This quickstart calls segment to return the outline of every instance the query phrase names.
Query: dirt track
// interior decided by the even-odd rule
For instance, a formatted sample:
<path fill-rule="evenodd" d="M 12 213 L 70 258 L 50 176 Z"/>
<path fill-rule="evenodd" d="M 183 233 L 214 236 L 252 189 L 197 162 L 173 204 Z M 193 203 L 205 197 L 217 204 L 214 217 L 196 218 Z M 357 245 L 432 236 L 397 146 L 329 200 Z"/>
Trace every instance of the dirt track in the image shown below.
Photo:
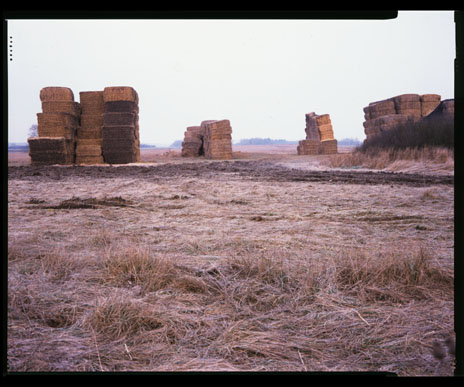
<path fill-rule="evenodd" d="M 112 178 L 119 177 L 125 177 L 149 179 L 164 179 L 184 177 L 196 177 L 207 178 L 212 177 L 223 180 L 240 179 L 249 179 L 255 181 L 276 181 L 289 182 L 293 181 L 314 182 L 322 182 L 346 184 L 396 184 L 412 186 L 424 186 L 440 184 L 445 185 L 454 185 L 454 176 L 439 176 L 418 174 L 385 172 L 328 170 L 324 171 L 312 171 L 289 168 L 267 161 L 228 161 L 184 163 L 169 163 L 150 165 L 97 166 L 8 166 L 8 178 L 30 180 L 41 179 L 50 179 L 57 180 L 78 177 Z"/>

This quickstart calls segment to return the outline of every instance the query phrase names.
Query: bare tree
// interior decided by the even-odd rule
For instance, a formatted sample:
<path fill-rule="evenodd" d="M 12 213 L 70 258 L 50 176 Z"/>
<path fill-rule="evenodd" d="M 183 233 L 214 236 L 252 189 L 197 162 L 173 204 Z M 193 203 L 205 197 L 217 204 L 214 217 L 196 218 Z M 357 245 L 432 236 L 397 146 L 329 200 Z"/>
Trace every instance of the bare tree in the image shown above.
<path fill-rule="evenodd" d="M 37 137 L 38 135 L 38 126 L 39 125 L 35 124 L 33 125 L 29 128 L 28 135 L 30 137 Z"/>

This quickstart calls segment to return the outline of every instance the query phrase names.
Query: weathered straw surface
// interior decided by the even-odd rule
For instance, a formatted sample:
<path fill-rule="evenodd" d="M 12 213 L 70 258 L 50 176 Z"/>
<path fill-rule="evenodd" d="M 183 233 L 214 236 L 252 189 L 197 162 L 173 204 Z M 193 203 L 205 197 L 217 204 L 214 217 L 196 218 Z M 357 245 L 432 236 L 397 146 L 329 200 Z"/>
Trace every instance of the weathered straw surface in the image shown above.
<path fill-rule="evenodd" d="M 103 92 L 103 96 L 104 102 L 119 101 L 130 101 L 138 104 L 138 96 L 135 90 L 131 87 L 105 87 Z"/>
<path fill-rule="evenodd" d="M 81 113 L 81 108 L 79 102 L 70 101 L 66 100 L 62 101 L 56 100 L 58 101 L 44 101 L 41 103 L 42 107 L 42 113 L 67 113 L 77 117 L 79 117 Z"/>
<path fill-rule="evenodd" d="M 338 151 L 338 143 L 336 139 L 333 139 L 329 140 L 324 140 L 319 143 L 319 154 L 336 154 Z"/>
<path fill-rule="evenodd" d="M 99 113 L 95 114 L 82 114 L 81 117 L 81 128 L 84 129 L 101 128 L 103 125 L 103 114 L 97 114 Z"/>
<path fill-rule="evenodd" d="M 80 92 L 80 102 L 82 111 L 82 115 L 99 115 L 103 114 L 104 110 L 103 91 L 86 91 L 84 92 Z"/>
<path fill-rule="evenodd" d="M 299 143 L 297 147 L 297 154 L 300 155 L 317 155 L 319 152 L 319 143 L 321 143 L 317 140 L 305 139 L 307 140 L 303 140 L 299 141 Z"/>
<path fill-rule="evenodd" d="M 232 130 L 229 120 L 213 120 L 206 123 L 205 121 L 201 123 L 205 123 L 204 128 L 205 126 L 204 139 L 203 144 L 205 157 L 211 159 L 232 159 L 232 145 L 231 136 Z"/>
<path fill-rule="evenodd" d="M 40 99 L 42 102 L 47 101 L 74 101 L 74 95 L 71 89 L 66 87 L 45 87 L 40 90 Z"/>
<path fill-rule="evenodd" d="M 137 115 L 133 113 L 121 112 L 106 112 L 103 116 L 103 124 L 105 127 L 118 126 L 128 126 L 132 125 L 135 126 L 136 122 Z"/>

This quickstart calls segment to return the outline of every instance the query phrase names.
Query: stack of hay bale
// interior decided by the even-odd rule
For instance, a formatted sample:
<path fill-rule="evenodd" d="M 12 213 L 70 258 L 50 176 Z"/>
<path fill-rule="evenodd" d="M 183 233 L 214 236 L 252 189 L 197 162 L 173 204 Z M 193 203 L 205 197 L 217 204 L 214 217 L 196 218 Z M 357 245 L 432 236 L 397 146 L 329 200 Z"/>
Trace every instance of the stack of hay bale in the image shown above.
<path fill-rule="evenodd" d="M 416 94 L 403 94 L 394 97 L 379 101 L 373 102 L 363 109 L 365 120 L 363 124 L 365 133 L 367 139 L 381 132 L 393 129 L 399 125 L 416 122 L 430 114 L 440 104 L 441 96 L 436 94 L 426 94 L 422 95 Z"/>
<path fill-rule="evenodd" d="M 231 138 L 232 129 L 229 120 L 214 120 L 212 121 L 203 121 L 201 126 L 205 128 L 204 130 L 203 145 L 205 157 L 211 159 L 232 159 L 232 136 Z"/>
<path fill-rule="evenodd" d="M 307 139 L 299 141 L 299 145 L 297 147 L 297 152 L 299 155 L 318 154 L 328 154 L 337 153 L 338 149 L 337 141 L 334 137 L 333 128 L 331 122 L 330 115 L 328 114 L 318 115 L 313 112 L 305 114 L 306 126 L 305 130 Z"/>
<path fill-rule="evenodd" d="M 204 154 L 203 143 L 204 131 L 204 127 L 200 126 L 189 126 L 184 133 L 184 141 L 182 142 L 182 146 L 181 157 L 193 157 L 200 156 Z"/>
<path fill-rule="evenodd" d="M 102 151 L 105 162 L 113 164 L 122 164 L 140 161 L 140 146 L 138 116 L 138 96 L 135 90 L 131 87 L 106 87 L 103 92 L 104 112 L 103 117 L 102 140 Z"/>
<path fill-rule="evenodd" d="M 38 123 L 38 137 L 32 137 L 28 138 L 29 148 L 29 154 L 33 164 L 73 164 L 75 157 L 75 135 L 80 123 L 80 104 L 74 101 L 74 96 L 71 89 L 64 87 L 45 87 L 40 92 L 40 97 L 42 105 L 42 113 L 37 113 Z"/>
<path fill-rule="evenodd" d="M 95 164 L 104 162 L 102 152 L 102 133 L 104 106 L 103 97 L 103 91 L 88 91 L 84 92 L 80 92 L 81 118 L 81 125 L 77 132 L 76 149 L 76 158 L 75 162 L 78 164 Z"/>
<path fill-rule="evenodd" d="M 232 129 L 229 120 L 206 120 L 201 122 L 200 126 L 194 126 L 188 127 L 184 134 L 184 140 L 182 144 L 182 150 L 181 155 L 184 157 L 197 157 L 203 155 L 207 158 L 212 159 L 232 159 L 232 136 L 231 138 Z"/>

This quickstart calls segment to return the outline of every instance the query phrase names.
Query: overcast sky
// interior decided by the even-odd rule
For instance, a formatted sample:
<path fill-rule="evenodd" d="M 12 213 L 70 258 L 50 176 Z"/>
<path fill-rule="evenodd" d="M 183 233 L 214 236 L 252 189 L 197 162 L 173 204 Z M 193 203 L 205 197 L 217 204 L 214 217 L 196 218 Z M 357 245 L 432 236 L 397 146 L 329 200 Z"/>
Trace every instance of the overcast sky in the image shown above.
<path fill-rule="evenodd" d="M 233 130 L 233 140 L 255 137 L 294 140 L 305 139 L 305 113 L 330 114 L 336 139 L 365 137 L 363 127 L 363 107 L 374 101 L 406 93 L 439 93 L 443 99 L 454 98 L 455 25 L 453 11 L 400 11 L 397 19 L 388 20 L 66 20 L 8 20 L 8 41 L 12 40 L 12 61 L 8 60 L 8 142 L 26 142 L 30 126 L 37 123 L 36 113 L 41 112 L 40 91 L 45 86 L 63 86 L 71 88 L 77 102 L 81 91 L 103 90 L 106 86 L 133 86 L 139 94 L 139 120 L 141 143 L 164 145 L 183 138 L 185 128 L 210 119 L 229 119 Z"/>

